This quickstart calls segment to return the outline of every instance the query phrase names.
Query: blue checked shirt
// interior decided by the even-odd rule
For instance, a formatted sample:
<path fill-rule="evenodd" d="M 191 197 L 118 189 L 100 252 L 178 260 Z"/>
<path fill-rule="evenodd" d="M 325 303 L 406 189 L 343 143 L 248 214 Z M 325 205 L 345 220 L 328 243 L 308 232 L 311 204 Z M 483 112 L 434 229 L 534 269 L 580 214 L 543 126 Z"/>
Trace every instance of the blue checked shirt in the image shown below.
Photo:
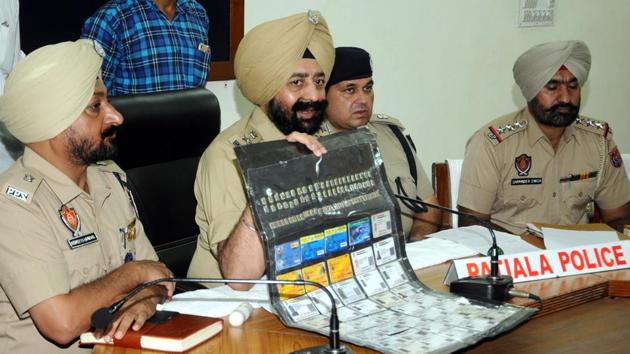
<path fill-rule="evenodd" d="M 111 96 L 144 93 L 204 86 L 206 82 L 210 59 L 208 40 L 209 19 L 204 8 L 194 0 L 177 0 L 175 16 L 170 22 L 152 0 L 111 0 L 96 11 L 94 15 L 87 19 L 83 27 L 81 38 L 95 39 L 105 50 L 102 68 L 103 80 Z"/>

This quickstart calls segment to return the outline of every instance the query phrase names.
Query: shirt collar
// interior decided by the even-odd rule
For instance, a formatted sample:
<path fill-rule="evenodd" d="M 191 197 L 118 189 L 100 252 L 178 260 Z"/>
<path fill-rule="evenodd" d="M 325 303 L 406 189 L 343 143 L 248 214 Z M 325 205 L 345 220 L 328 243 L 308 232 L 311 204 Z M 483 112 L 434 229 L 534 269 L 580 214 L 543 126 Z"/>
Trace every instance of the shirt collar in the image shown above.
<path fill-rule="evenodd" d="M 325 119 L 321 125 L 319 129 L 315 134 L 316 136 L 320 137 L 335 133 L 337 132 L 336 128 L 332 125 L 328 119 Z"/>
<path fill-rule="evenodd" d="M 562 139 L 563 138 L 565 142 L 566 143 L 568 143 L 573 137 L 575 141 L 579 143 L 579 141 L 576 137 L 576 132 L 575 123 L 572 123 L 572 124 L 566 127 L 563 133 Z"/>
<path fill-rule="evenodd" d="M 538 125 L 536 121 L 531 114 L 528 107 L 525 107 L 522 112 L 522 118 L 526 121 L 527 125 L 527 133 L 529 145 L 533 147 L 536 143 L 542 139 L 544 140 L 548 140 Z"/>
<path fill-rule="evenodd" d="M 176 3 L 176 7 L 175 14 L 173 18 L 174 21 L 178 16 L 180 13 L 184 12 L 183 9 L 189 6 L 189 0 L 177 0 Z M 144 0 L 145 5 L 161 13 L 162 13 L 158 6 L 155 2 L 154 0 Z"/>
<path fill-rule="evenodd" d="M 546 141 L 549 141 L 540 128 L 537 122 L 530 112 L 528 107 L 525 107 L 522 112 L 522 118 L 527 121 L 528 137 L 528 141 L 530 146 L 532 146 L 542 139 Z M 575 130 L 574 123 L 566 127 L 561 138 L 567 144 L 575 135 Z"/>
<path fill-rule="evenodd" d="M 25 168 L 33 169 L 39 173 L 47 184 L 60 200 L 62 204 L 66 204 L 82 194 L 88 197 L 90 196 L 75 184 L 70 178 L 42 157 L 28 147 L 25 147 L 22 163 Z M 98 165 L 89 165 L 87 171 L 87 179 L 92 196 L 98 196 L 93 199 L 97 200 L 104 199 L 110 192 L 111 188 L 107 183 L 103 183 L 102 178 L 100 174 Z"/>

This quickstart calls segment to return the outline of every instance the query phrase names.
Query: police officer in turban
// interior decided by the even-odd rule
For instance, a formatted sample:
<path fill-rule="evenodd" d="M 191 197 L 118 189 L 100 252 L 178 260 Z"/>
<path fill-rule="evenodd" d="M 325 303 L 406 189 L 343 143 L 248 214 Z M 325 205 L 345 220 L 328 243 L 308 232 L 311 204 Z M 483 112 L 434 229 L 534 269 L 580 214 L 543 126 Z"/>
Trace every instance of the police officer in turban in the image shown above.
<path fill-rule="evenodd" d="M 431 183 L 415 153 L 415 148 L 409 135 L 404 134 L 405 127 L 395 118 L 385 114 L 372 114 L 374 99 L 374 84 L 371 59 L 369 53 L 362 48 L 352 47 L 338 47 L 335 51 L 335 62 L 331 76 L 326 85 L 328 105 L 326 111 L 326 120 L 317 135 L 323 135 L 365 127 L 376 135 L 377 142 L 383 158 L 389 184 L 394 192 L 412 197 L 418 197 L 430 203 L 437 203 Z M 399 201 L 404 233 L 408 240 L 418 240 L 436 230 L 441 218 L 441 212 L 437 209 L 421 211 L 406 201 Z"/>
<path fill-rule="evenodd" d="M 90 319 L 93 312 L 112 303 L 141 283 L 173 275 L 158 259 L 143 230 L 125 186 L 125 176 L 122 170 L 109 160 L 115 150 L 114 142 L 116 127 L 123 123 L 123 117 L 108 103 L 106 90 L 99 76 L 102 59 L 92 41 L 82 40 L 46 46 L 34 51 L 16 65 L 8 79 L 4 96 L 0 97 L 0 116 L 10 132 L 26 145 L 24 153 L 0 178 L 0 312 L 0 351 L 14 353 L 55 353 L 86 352 L 75 341 L 80 334 L 90 329 Z M 169 283 L 147 289 L 136 295 L 102 334 L 107 338 L 122 338 L 130 327 L 137 331 L 155 311 L 156 304 L 172 294 L 174 287 Z"/>
<path fill-rule="evenodd" d="M 243 95 L 256 106 L 250 115 L 241 119 L 218 135 L 201 157 L 194 188 L 197 201 L 196 220 L 200 230 L 197 247 L 188 272 L 192 277 L 259 278 L 265 271 L 264 253 L 259 235 L 255 228 L 251 211 L 247 204 L 244 188 L 237 166 L 234 147 L 245 144 L 285 139 L 302 143 L 319 156 L 327 150 L 311 135 L 318 130 L 323 120 L 326 104 L 324 87 L 331 71 L 334 59 L 334 47 L 325 19 L 315 10 L 259 24 L 245 35 L 236 52 L 234 68 L 237 83 Z M 230 284 L 234 289 L 247 289 L 251 287 L 245 284 Z"/>
<path fill-rule="evenodd" d="M 606 122 L 579 115 L 582 88 L 587 79 L 591 63 L 590 51 L 584 42 L 572 40 L 546 43 L 534 46 L 519 57 L 513 67 L 514 78 L 527 102 L 527 107 L 492 121 L 474 134 L 467 143 L 459 190 L 458 205 L 460 210 L 470 212 L 493 223 L 497 227 L 518 235 L 525 231 L 527 222 L 539 222 L 557 224 L 570 224 L 587 223 L 594 203 L 599 207 L 603 221 L 617 227 L 630 217 L 630 186 L 619 151 L 612 137 L 612 130 Z M 460 226 L 474 223 L 469 219 L 460 218 Z"/>

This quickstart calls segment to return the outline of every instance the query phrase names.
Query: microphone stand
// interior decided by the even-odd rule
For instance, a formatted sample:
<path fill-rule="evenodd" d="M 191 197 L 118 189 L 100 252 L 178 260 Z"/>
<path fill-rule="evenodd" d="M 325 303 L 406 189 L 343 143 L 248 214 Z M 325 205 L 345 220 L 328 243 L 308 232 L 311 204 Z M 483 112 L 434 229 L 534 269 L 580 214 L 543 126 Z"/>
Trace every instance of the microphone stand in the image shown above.
<path fill-rule="evenodd" d="M 499 274 L 499 256 L 501 252 L 497 245 L 495 233 L 489 222 L 474 215 L 427 202 L 401 195 L 394 194 L 395 197 L 412 204 L 422 211 L 426 211 L 426 207 L 430 207 L 472 219 L 488 229 L 492 239 L 492 244 L 488 252 L 490 257 L 490 274 L 479 276 L 462 278 L 451 282 L 449 288 L 452 293 L 456 293 L 466 297 L 482 300 L 507 301 L 512 297 L 509 290 L 513 288 L 513 277 Z M 423 207 L 417 207 L 419 205 Z"/>
<path fill-rule="evenodd" d="M 252 279 L 232 279 L 210 278 L 163 278 L 140 284 L 121 299 L 110 306 L 101 308 L 95 311 L 91 317 L 91 325 L 97 329 L 105 329 L 112 321 L 115 313 L 131 298 L 141 291 L 148 287 L 164 282 L 210 283 L 224 283 L 267 284 L 278 285 L 282 284 L 301 285 L 307 285 L 314 286 L 324 291 L 331 301 L 330 329 L 329 338 L 329 345 L 324 345 L 303 349 L 291 353 L 294 354 L 316 354 L 320 353 L 333 354 L 352 354 L 352 349 L 341 344 L 339 329 L 339 321 L 337 313 L 337 309 L 334 297 L 326 287 L 318 283 L 304 280 L 274 280 Z"/>

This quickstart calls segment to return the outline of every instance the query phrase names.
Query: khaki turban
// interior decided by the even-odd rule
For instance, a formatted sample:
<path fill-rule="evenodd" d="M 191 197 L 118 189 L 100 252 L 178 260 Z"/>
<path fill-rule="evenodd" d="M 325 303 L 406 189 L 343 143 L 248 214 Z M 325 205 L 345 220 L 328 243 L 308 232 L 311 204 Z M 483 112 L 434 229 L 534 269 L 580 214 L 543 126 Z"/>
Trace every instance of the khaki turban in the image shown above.
<path fill-rule="evenodd" d="M 302 13 L 260 24 L 248 32 L 240 43 L 235 56 L 234 67 L 235 74 L 238 85 L 245 97 L 259 106 L 268 103 L 280 90 L 293 73 L 298 62 L 303 56 L 307 48 L 311 52 L 325 74 L 327 80 L 330 76 L 334 60 L 334 46 L 325 19 L 318 11 L 310 11 L 306 13 Z"/>
<path fill-rule="evenodd" d="M 18 63 L 10 74 L 6 83 L 4 96 L 0 97 L 0 116 L 11 134 L 24 143 L 38 142 L 53 138 L 70 126 L 87 106 L 94 92 L 96 80 L 99 75 L 102 59 L 96 50 L 92 41 L 86 40 L 74 41 L 45 46 L 34 51 Z"/>
<path fill-rule="evenodd" d="M 514 78 L 527 101 L 531 101 L 563 65 L 576 77 L 580 85 L 583 86 L 587 79 L 589 73 L 591 61 L 590 51 L 584 42 L 572 40 L 570 41 L 559 41 L 540 44 L 533 47 L 521 55 L 514 64 L 513 70 Z"/>

